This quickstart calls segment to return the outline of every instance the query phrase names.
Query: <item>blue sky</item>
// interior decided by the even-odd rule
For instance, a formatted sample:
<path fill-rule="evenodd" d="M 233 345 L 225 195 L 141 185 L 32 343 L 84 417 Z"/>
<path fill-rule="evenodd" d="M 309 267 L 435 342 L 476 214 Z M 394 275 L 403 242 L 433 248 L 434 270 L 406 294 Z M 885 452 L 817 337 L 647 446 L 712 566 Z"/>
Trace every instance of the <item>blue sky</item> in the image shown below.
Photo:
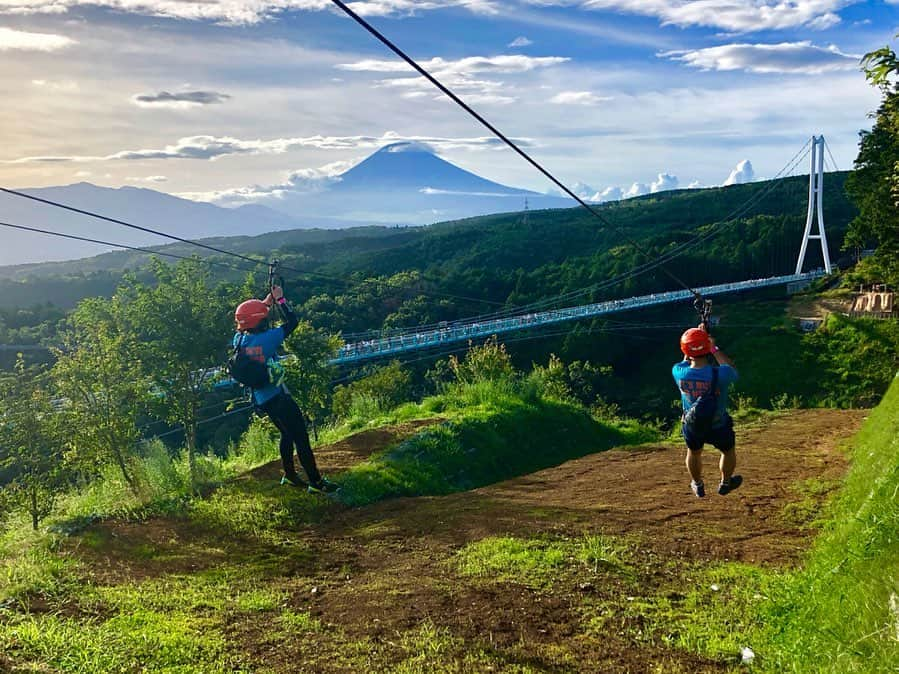
<path fill-rule="evenodd" d="M 303 190 L 345 169 L 388 142 L 411 138 L 430 143 L 443 157 L 495 181 L 546 192 L 551 186 L 516 155 L 485 140 L 486 131 L 403 65 L 353 22 L 336 13 L 326 0 L 0 0 L 0 180 L 9 187 L 38 186 L 85 181 L 113 187 L 128 183 L 229 205 L 277 198 L 278 189 Z M 852 166 L 859 130 L 868 127 L 879 97 L 858 71 L 859 55 L 889 43 L 899 28 L 899 1 L 802 0 L 360 0 L 352 5 L 511 137 L 520 138 L 543 164 L 588 196 L 624 194 L 773 176 L 812 133 L 825 133 L 839 168 Z"/>

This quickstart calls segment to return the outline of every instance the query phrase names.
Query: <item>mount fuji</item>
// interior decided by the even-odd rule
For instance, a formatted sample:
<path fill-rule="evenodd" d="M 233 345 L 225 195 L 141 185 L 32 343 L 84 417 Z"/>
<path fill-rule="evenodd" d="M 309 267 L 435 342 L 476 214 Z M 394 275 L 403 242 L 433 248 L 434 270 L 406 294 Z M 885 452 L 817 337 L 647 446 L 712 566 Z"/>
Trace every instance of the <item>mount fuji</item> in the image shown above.
<path fill-rule="evenodd" d="M 385 146 L 339 176 L 287 185 L 270 194 L 260 194 L 254 203 L 231 208 L 190 200 L 148 189 L 131 187 L 107 188 L 87 183 L 19 190 L 28 194 L 188 239 L 259 234 L 272 231 L 306 228 L 338 228 L 365 225 L 420 225 L 493 213 L 522 211 L 526 203 L 536 209 L 572 207 L 571 200 L 501 185 L 456 166 L 437 156 L 431 148 L 419 143 L 403 142 Z M 0 194 L 0 209 L 10 223 L 56 231 L 131 246 L 151 246 L 169 243 L 164 238 L 7 194 Z M 69 240 L 11 229 L 3 229 L 0 250 L 0 266 L 74 259 L 113 250 L 113 246 Z"/>
<path fill-rule="evenodd" d="M 503 185 L 478 176 L 441 158 L 427 145 L 415 142 L 399 142 L 384 147 L 344 173 L 321 181 L 313 191 L 285 190 L 277 196 L 259 202 L 272 209 L 295 217 L 302 215 L 387 224 L 423 224 L 502 212 L 516 212 L 524 209 L 526 199 L 530 207 L 541 209 L 571 207 L 576 204 L 568 199 Z"/>

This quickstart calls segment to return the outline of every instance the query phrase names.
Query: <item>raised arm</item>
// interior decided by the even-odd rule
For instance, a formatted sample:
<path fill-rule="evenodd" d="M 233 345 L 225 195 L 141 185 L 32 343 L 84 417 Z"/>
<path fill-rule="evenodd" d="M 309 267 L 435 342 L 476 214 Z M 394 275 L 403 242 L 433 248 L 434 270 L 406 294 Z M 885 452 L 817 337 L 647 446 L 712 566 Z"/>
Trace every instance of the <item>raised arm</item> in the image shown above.
<path fill-rule="evenodd" d="M 735 369 L 734 365 L 732 361 L 715 343 L 714 338 L 709 337 L 712 345 L 712 355 L 716 360 L 719 365 L 727 365 Z"/>
<path fill-rule="evenodd" d="M 282 288 L 278 286 L 273 286 L 270 296 L 276 305 L 283 321 L 281 326 L 284 332 L 284 337 L 287 338 L 298 326 L 299 320 L 284 296 Z"/>

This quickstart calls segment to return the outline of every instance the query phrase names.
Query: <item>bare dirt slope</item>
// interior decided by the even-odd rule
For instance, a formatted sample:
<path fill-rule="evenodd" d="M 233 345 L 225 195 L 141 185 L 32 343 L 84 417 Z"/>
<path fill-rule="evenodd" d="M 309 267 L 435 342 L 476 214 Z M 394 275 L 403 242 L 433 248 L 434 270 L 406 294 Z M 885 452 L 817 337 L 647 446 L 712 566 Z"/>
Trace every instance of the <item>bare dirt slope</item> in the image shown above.
<path fill-rule="evenodd" d="M 702 658 L 677 649 L 650 633 L 633 602 L 661 594 L 678 601 L 678 586 L 696 565 L 731 559 L 777 567 L 796 564 L 814 536 L 807 526 L 810 515 L 847 469 L 841 443 L 855 432 L 866 414 L 862 411 L 801 410 L 738 426 L 738 471 L 746 478 L 743 487 L 724 498 L 715 494 L 717 451 L 704 453 L 709 495 L 703 501 L 691 496 L 681 447 L 671 443 L 608 451 L 474 491 L 447 496 L 394 499 L 358 509 L 328 508 L 324 516 L 291 532 L 293 548 L 304 552 L 285 559 L 282 572 L 259 581 L 285 590 L 290 609 L 309 613 L 322 627 L 285 639 L 271 639 L 272 627 L 263 620 L 231 615 L 223 626 L 233 643 L 248 659 L 274 671 L 342 672 L 387 671 L 402 664 L 402 671 L 617 672 L 724 671 L 734 664 L 726 658 Z M 547 583 L 518 582 L 514 578 L 467 577 L 458 573 L 457 551 L 488 536 L 575 541 L 587 534 L 602 534 L 623 542 L 629 571 L 623 574 L 571 565 Z M 188 541 L 228 551 L 229 542 L 182 522 L 162 519 L 141 524 L 105 523 L 111 547 L 83 552 L 85 560 L 103 575 L 116 568 L 128 577 L 185 572 L 183 560 L 163 555 L 142 571 L 122 562 L 122 552 L 149 541 Z M 381 448 L 398 434 L 384 431 L 316 450 L 321 466 L 342 465 Z M 424 624 L 435 628 L 444 640 L 435 658 L 447 668 L 409 668 L 409 658 L 417 653 L 407 637 Z M 268 479 L 274 467 L 257 470 L 247 479 Z"/>

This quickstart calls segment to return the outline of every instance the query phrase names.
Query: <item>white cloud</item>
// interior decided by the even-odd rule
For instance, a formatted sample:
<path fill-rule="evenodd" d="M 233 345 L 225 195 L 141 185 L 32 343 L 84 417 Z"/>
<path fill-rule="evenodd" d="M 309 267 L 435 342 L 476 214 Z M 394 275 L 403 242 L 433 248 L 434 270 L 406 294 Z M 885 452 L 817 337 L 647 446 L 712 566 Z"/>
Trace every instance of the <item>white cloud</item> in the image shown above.
<path fill-rule="evenodd" d="M 154 176 L 138 177 L 127 177 L 126 180 L 128 182 L 142 182 L 158 184 L 163 183 L 168 181 L 168 177 L 160 175 L 152 175 Z"/>
<path fill-rule="evenodd" d="M 836 46 L 822 47 L 815 46 L 809 41 L 773 44 L 731 44 L 695 50 L 682 50 L 662 52 L 657 56 L 683 62 L 690 66 L 707 70 L 729 71 L 740 70 L 757 73 L 780 73 L 819 74 L 824 72 L 840 70 L 853 70 L 858 68 L 860 56 L 841 52 Z"/>
<path fill-rule="evenodd" d="M 358 0 L 346 3 L 352 10 L 361 16 L 377 16 L 410 15 L 419 11 L 432 10 L 453 7 L 462 7 L 478 14 L 494 15 L 498 13 L 497 4 L 489 0 L 443 0 L 439 1 L 427 0 Z"/>
<path fill-rule="evenodd" d="M 610 186 L 605 189 L 599 196 L 598 201 L 620 201 L 624 196 L 624 191 L 620 187 Z"/>
<path fill-rule="evenodd" d="M 660 173 L 655 181 L 650 186 L 650 192 L 653 193 L 670 190 L 677 189 L 679 182 L 677 177 L 666 173 Z"/>
<path fill-rule="evenodd" d="M 282 183 L 271 185 L 256 185 L 204 192 L 183 192 L 176 195 L 191 200 L 208 202 L 227 207 L 231 207 L 255 203 L 269 199 L 284 199 L 287 195 L 299 193 L 312 194 L 323 191 L 336 182 L 340 181 L 340 175 L 355 166 L 358 160 L 332 162 L 318 168 L 301 169 L 290 172 Z"/>
<path fill-rule="evenodd" d="M 731 172 L 728 178 L 724 181 L 723 185 L 726 186 L 737 184 L 742 184 L 752 182 L 755 178 L 754 170 L 750 161 L 747 159 L 739 162 Z"/>
<path fill-rule="evenodd" d="M 330 10 L 335 6 L 328 0 L 0 0 L 0 14 L 55 14 L 67 12 L 71 8 L 82 6 L 97 6 L 135 14 L 193 20 L 215 21 L 233 24 L 254 24 L 288 10 L 304 10 L 317 11 Z"/>
<path fill-rule="evenodd" d="M 534 44 L 532 40 L 524 36 L 520 36 L 511 41 L 507 46 L 511 48 L 517 48 L 526 47 Z"/>
<path fill-rule="evenodd" d="M 50 81 L 42 79 L 33 79 L 31 81 L 32 85 L 56 91 L 68 92 L 77 91 L 79 87 L 78 83 L 74 81 Z"/>
<path fill-rule="evenodd" d="M 826 29 L 840 22 L 837 12 L 847 6 L 854 4 L 859 0 L 625 0 L 523 0 L 533 5 L 576 6 L 589 10 L 609 10 L 655 17 L 665 24 L 680 26 L 704 26 L 720 28 L 735 32 L 747 32 L 767 30 L 779 30 L 804 26 L 814 29 Z"/>
<path fill-rule="evenodd" d="M 0 51 L 21 50 L 51 52 L 76 44 L 75 40 L 61 35 L 20 31 L 0 26 Z"/>
<path fill-rule="evenodd" d="M 296 10 L 319 11 L 337 11 L 330 0 L 0 0 L 0 14 L 39 14 L 64 13 L 73 7 L 93 5 L 130 13 L 191 20 L 203 20 L 234 24 L 254 24 L 285 12 Z M 412 15 L 418 12 L 452 8 L 462 8 L 480 15 L 493 15 L 498 13 L 498 4 L 492 0 L 358 0 L 346 4 L 361 16 L 395 16 Z"/>
<path fill-rule="evenodd" d="M 557 94 L 548 100 L 550 103 L 562 105 L 578 105 L 589 106 L 596 105 L 604 101 L 612 100 L 610 97 L 600 97 L 588 91 L 565 91 Z"/>
<path fill-rule="evenodd" d="M 515 55 L 481 56 L 473 56 L 455 60 L 447 60 L 437 57 L 417 62 L 424 68 L 433 74 L 439 73 L 442 75 L 482 73 L 518 73 L 527 72 L 540 68 L 556 65 L 570 61 L 569 57 L 536 57 L 514 54 Z M 378 72 L 385 73 L 414 72 L 409 64 L 399 60 L 385 60 L 368 59 L 357 62 L 338 64 L 337 69 L 361 72 Z"/>
<path fill-rule="evenodd" d="M 634 182 L 625 194 L 625 198 L 628 198 L 645 195 L 650 193 L 650 186 L 646 184 L 642 183 Z"/>
<path fill-rule="evenodd" d="M 503 142 L 493 136 L 461 138 L 400 136 L 394 132 L 386 132 L 381 137 L 367 136 L 351 136 L 343 137 L 318 135 L 307 137 L 246 140 L 228 137 L 196 136 L 179 139 L 175 144 L 155 149 L 126 150 L 103 156 L 36 156 L 0 161 L 4 164 L 52 163 L 75 162 L 96 162 L 126 160 L 196 159 L 212 160 L 229 155 L 276 155 L 303 148 L 333 150 L 376 149 L 386 145 L 404 141 L 422 143 L 441 150 L 467 149 L 472 150 L 493 149 L 504 146 Z M 515 141 L 525 147 L 532 145 L 530 139 L 520 138 Z"/>
<path fill-rule="evenodd" d="M 595 200 L 594 198 L 598 192 L 593 187 L 581 182 L 576 182 L 569 187 L 576 195 L 586 200 Z"/>
<path fill-rule="evenodd" d="M 693 189 L 702 188 L 703 184 L 698 180 L 694 180 L 688 185 L 688 189 Z"/>
<path fill-rule="evenodd" d="M 507 104 L 515 102 L 516 98 L 505 93 L 506 85 L 501 81 L 474 77 L 478 75 L 518 74 L 562 64 L 571 60 L 566 57 L 531 57 L 524 55 L 499 55 L 495 56 L 473 56 L 455 60 L 448 60 L 438 57 L 419 62 L 422 67 L 468 102 L 474 104 Z M 436 90 L 428 80 L 416 74 L 414 76 L 383 79 L 376 82 L 376 86 L 407 90 L 401 96 L 405 98 L 421 98 L 430 93 L 437 100 L 444 100 L 444 95 Z M 367 59 L 361 61 L 337 64 L 338 69 L 355 72 L 391 73 L 415 72 L 404 61 Z"/>
<path fill-rule="evenodd" d="M 230 99 L 230 95 L 214 91 L 185 91 L 173 93 L 164 90 L 154 94 L 136 94 L 131 99 L 134 104 L 140 107 L 147 107 L 183 109 L 223 103 Z"/>

